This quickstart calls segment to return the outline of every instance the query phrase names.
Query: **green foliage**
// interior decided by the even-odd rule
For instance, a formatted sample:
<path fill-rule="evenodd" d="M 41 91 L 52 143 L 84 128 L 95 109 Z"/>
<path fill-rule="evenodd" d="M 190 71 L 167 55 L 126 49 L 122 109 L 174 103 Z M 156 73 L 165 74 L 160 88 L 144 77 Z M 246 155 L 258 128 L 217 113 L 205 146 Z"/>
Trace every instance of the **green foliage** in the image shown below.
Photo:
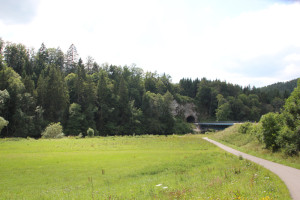
<path fill-rule="evenodd" d="M 18 132 L 17 133 L 17 129 L 22 128 L 16 124 L 23 119 L 18 115 L 19 111 L 20 111 L 26 115 L 22 115 L 27 117 L 27 114 L 22 107 L 28 105 L 22 105 L 22 99 L 24 96 L 24 92 L 25 88 L 23 83 L 21 80 L 21 76 L 17 73 L 10 67 L 8 67 L 4 66 L 0 72 L 0 90 L 4 90 L 1 94 L 3 103 L 0 107 L 2 108 L 1 111 L 0 115 L 10 122 L 8 126 L 8 133 L 11 133 L 11 136 L 13 132 L 15 136 L 20 136 Z"/>
<path fill-rule="evenodd" d="M 10 123 L 2 117 L 0 115 L 0 132 L 1 134 L 2 129 Z"/>
<path fill-rule="evenodd" d="M 285 153 L 286 154 L 290 156 L 297 154 L 298 154 L 297 143 L 297 137 L 294 131 L 293 131 L 286 125 L 281 128 L 277 137 L 276 140 L 277 145 L 281 147 Z"/>
<path fill-rule="evenodd" d="M 81 105 L 80 105 L 76 103 L 72 103 L 69 107 L 69 118 L 67 122 L 66 131 L 67 135 L 77 135 L 80 133 L 85 132 L 86 129 L 84 128 L 85 120 L 85 116 L 82 112 Z"/>
<path fill-rule="evenodd" d="M 300 79 L 299 79 L 297 88 L 293 91 L 291 95 L 286 101 L 283 112 L 281 114 L 275 113 L 269 113 L 263 116 L 262 117 L 260 122 L 262 125 L 263 140 L 267 148 L 271 148 L 273 151 L 280 148 L 288 155 L 292 155 L 297 154 L 300 149 L 300 130 L 299 132 L 300 123 Z"/>
<path fill-rule="evenodd" d="M 215 111 L 217 108 L 217 101 L 216 96 L 217 96 L 216 92 L 213 87 L 210 87 L 206 81 L 207 80 L 201 80 L 198 90 L 196 98 L 196 104 L 197 102 L 198 109 L 202 111 L 202 115 L 201 118 L 203 119 L 207 119 L 213 116 Z"/>
<path fill-rule="evenodd" d="M 63 131 L 62 131 L 63 129 L 60 123 L 60 122 L 56 123 L 53 123 L 49 124 L 41 135 L 42 135 L 42 138 L 47 138 L 45 139 L 54 138 L 60 138 L 64 137 Z"/>
<path fill-rule="evenodd" d="M 261 115 L 271 111 L 283 112 L 285 123 L 294 133 L 299 125 L 295 121 L 298 117 L 297 111 L 299 103 L 291 98 L 286 106 L 287 113 L 282 111 L 283 101 L 288 97 L 289 91 L 285 90 L 283 95 L 281 89 L 269 90 L 238 86 L 218 80 L 211 81 L 204 78 L 200 79 L 181 79 L 178 84 L 173 84 L 170 76 L 164 73 L 160 75 L 156 73 L 146 72 L 134 65 L 121 67 L 114 65 L 105 64 L 99 65 L 89 56 L 85 65 L 77 53 L 76 47 L 72 44 L 65 55 L 59 48 L 48 48 L 42 43 L 37 52 L 30 51 L 22 44 L 7 43 L 4 51 L 4 41 L 0 38 L 0 115 L 10 122 L 4 136 L 33 137 L 38 138 L 48 122 L 61 122 L 67 135 L 76 135 L 80 133 L 86 134 L 86 130 L 90 127 L 95 131 L 95 135 L 171 134 L 175 132 L 183 132 L 188 129 L 183 122 L 174 118 L 171 103 L 175 100 L 180 104 L 192 103 L 196 105 L 197 119 L 202 120 L 213 120 L 258 121 Z M 183 117 L 183 112 L 178 112 L 179 116 Z M 294 91 L 293 98 L 297 96 Z M 296 147 L 300 148 L 298 141 Z"/>
<path fill-rule="evenodd" d="M 148 92 L 148 91 L 153 93 L 157 93 L 158 89 L 157 91 L 157 76 L 159 76 L 155 73 L 148 72 L 145 74 L 145 78 L 144 83 L 146 92 Z"/>
<path fill-rule="evenodd" d="M 92 128 L 88 128 L 87 132 L 87 136 L 90 137 L 94 137 L 94 130 Z"/>
<path fill-rule="evenodd" d="M 284 95 L 285 92 L 289 94 L 288 95 L 297 87 L 297 83 L 298 79 L 295 79 L 290 81 L 284 82 L 279 82 L 262 88 L 260 89 L 264 92 L 273 93 L 277 90 L 281 95 Z"/>
<path fill-rule="evenodd" d="M 175 124 L 173 130 L 174 133 L 177 134 L 182 134 L 193 133 L 193 124 L 185 122 L 185 121 L 179 118 L 176 118 Z"/>
<path fill-rule="evenodd" d="M 256 123 L 252 124 L 252 126 L 250 130 L 250 134 L 255 136 L 260 143 L 263 143 L 264 135 L 263 137 L 262 124 L 260 123 Z"/>
<path fill-rule="evenodd" d="M 2 112 L 3 108 L 4 110 L 7 103 L 10 98 L 10 96 L 7 90 L 5 89 L 6 90 L 1 91 L 3 90 L 0 90 L 0 109 Z"/>
<path fill-rule="evenodd" d="M 68 106 L 69 101 L 69 97 L 66 84 L 63 78 L 62 72 L 54 65 L 50 65 L 44 70 L 43 70 L 39 78 L 37 86 L 38 104 L 45 109 L 44 115 L 46 120 L 51 121 L 61 121 L 64 119 L 64 115 Z"/>
<path fill-rule="evenodd" d="M 249 134 L 251 132 L 252 128 L 252 123 L 248 122 L 241 124 L 238 130 L 239 133 L 245 134 Z"/>
<path fill-rule="evenodd" d="M 193 98 L 191 98 L 187 96 L 183 96 L 179 94 L 176 93 L 174 96 L 174 98 L 177 102 L 177 103 L 181 104 L 192 103 L 194 102 Z"/>
<path fill-rule="evenodd" d="M 225 121 L 230 119 L 231 112 L 231 108 L 229 103 L 227 102 L 223 104 L 218 107 L 216 111 L 216 115 L 217 121 Z"/>
<path fill-rule="evenodd" d="M 288 113 L 290 116 L 290 123 L 288 124 L 293 130 L 298 126 L 300 125 L 300 78 L 298 81 L 298 85 L 295 89 L 291 94 L 291 96 L 287 99 L 285 104 L 284 107 L 285 110 L 284 113 Z"/>
<path fill-rule="evenodd" d="M 21 44 L 14 44 L 14 43 L 6 45 L 4 53 L 4 57 L 8 67 L 12 67 L 16 73 L 21 74 L 24 72 L 30 73 L 30 70 L 28 70 L 29 62 L 29 55 L 27 51 L 25 46 Z"/>
<path fill-rule="evenodd" d="M 1 90 L 5 90 L 5 89 L 9 92 L 10 96 L 16 97 L 19 94 L 23 92 L 24 92 L 25 87 L 21 80 L 21 76 L 17 73 L 10 67 L 5 67 L 1 70 L 0 75 L 1 80 L 0 82 L 0 86 Z"/>
<path fill-rule="evenodd" d="M 282 121 L 281 116 L 277 113 L 269 113 L 261 117 L 260 121 L 262 124 L 263 142 L 265 143 L 266 147 L 275 151 L 279 148 L 278 144 L 276 143 L 276 139 L 278 135 L 282 125 Z"/>
<path fill-rule="evenodd" d="M 170 92 L 166 92 L 164 95 L 152 93 L 148 91 L 144 96 L 142 110 L 144 114 L 144 121 L 143 123 L 145 128 L 149 134 L 172 134 L 173 132 L 173 128 L 175 123 L 175 119 L 171 113 L 171 104 L 173 100 L 173 96 Z"/>
<path fill-rule="evenodd" d="M 200 79 L 191 80 L 193 79 L 184 79 L 184 78 L 180 80 L 179 84 L 180 90 L 180 94 L 184 96 L 190 97 L 191 98 L 195 98 L 197 94 L 198 85 L 200 81 L 198 80 Z"/>

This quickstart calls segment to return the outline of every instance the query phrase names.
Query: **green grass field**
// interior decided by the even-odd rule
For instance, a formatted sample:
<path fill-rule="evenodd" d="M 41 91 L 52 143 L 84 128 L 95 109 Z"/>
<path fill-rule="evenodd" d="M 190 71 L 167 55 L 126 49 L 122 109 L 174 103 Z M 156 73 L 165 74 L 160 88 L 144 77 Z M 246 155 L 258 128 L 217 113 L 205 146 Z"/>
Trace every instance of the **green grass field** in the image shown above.
<path fill-rule="evenodd" d="M 238 132 L 238 127 L 239 129 L 240 124 L 237 124 L 233 126 L 228 128 L 223 131 L 212 133 L 207 134 L 210 138 L 220 142 L 233 148 L 249 154 L 269 160 L 275 162 L 279 163 L 299 169 L 300 169 L 300 157 L 298 156 L 286 156 L 284 153 L 280 151 L 276 152 L 272 152 L 271 150 L 265 149 L 265 145 L 259 142 L 255 135 L 247 134 L 243 134 Z"/>
<path fill-rule="evenodd" d="M 153 136 L 104 137 L 80 139 L 70 138 L 51 140 L 42 139 L 38 140 L 26 139 L 0 139 L 0 199 L 87 199 L 196 199 L 290 199 L 288 190 L 281 180 L 272 173 L 257 165 L 229 154 L 202 139 L 202 135 L 168 136 Z"/>

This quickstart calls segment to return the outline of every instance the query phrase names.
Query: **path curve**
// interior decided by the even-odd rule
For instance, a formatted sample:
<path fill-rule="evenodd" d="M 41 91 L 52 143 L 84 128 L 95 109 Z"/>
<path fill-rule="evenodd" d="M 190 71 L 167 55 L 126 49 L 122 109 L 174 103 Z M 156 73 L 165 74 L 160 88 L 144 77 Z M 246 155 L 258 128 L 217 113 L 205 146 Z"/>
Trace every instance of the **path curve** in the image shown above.
<path fill-rule="evenodd" d="M 300 200 L 300 170 L 290 167 L 276 163 L 263 159 L 254 156 L 241 152 L 210 139 L 206 137 L 202 138 L 235 155 L 240 156 L 241 156 L 246 159 L 254 162 L 268 169 L 277 175 L 283 180 L 290 192 L 292 199 L 296 200 Z"/>

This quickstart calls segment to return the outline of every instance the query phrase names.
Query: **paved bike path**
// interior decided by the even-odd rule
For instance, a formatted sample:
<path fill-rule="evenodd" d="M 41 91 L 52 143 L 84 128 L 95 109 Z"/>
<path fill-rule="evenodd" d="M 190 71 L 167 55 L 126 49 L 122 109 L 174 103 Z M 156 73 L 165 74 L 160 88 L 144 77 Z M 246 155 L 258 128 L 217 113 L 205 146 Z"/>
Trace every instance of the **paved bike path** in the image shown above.
<path fill-rule="evenodd" d="M 296 200 L 300 200 L 300 170 L 280 164 L 276 163 L 263 159 L 254 156 L 241 152 L 210 139 L 206 137 L 202 138 L 235 155 L 240 156 L 241 156 L 246 159 L 254 162 L 268 169 L 279 176 L 284 182 L 289 190 L 291 195 L 292 199 Z"/>

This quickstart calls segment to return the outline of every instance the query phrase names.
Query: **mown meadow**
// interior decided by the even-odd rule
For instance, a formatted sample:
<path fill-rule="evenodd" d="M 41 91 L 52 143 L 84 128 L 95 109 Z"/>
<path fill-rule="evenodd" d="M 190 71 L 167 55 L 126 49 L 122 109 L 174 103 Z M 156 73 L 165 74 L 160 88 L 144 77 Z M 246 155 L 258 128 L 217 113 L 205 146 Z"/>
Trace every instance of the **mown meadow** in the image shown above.
<path fill-rule="evenodd" d="M 52 139 L 20 139 L 16 138 L 0 139 L 0 199 L 116 199 L 286 199 L 290 199 L 289 193 L 285 185 L 277 176 L 265 169 L 244 159 L 232 155 L 203 140 L 201 135 L 167 136 L 160 136 L 147 135 L 143 136 L 102 137 L 78 139 L 74 138 Z"/>

